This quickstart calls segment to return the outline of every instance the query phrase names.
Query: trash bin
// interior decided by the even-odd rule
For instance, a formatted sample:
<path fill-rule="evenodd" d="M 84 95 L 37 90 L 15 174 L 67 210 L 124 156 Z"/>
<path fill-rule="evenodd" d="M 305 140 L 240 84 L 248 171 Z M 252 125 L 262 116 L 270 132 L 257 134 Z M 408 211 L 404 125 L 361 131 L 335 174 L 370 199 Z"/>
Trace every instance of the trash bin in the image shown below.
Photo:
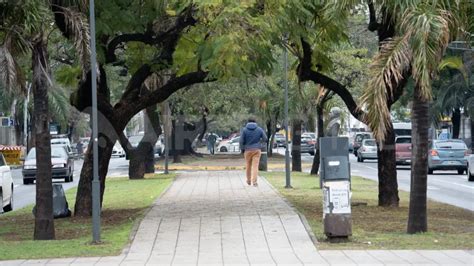
<path fill-rule="evenodd" d="M 348 143 L 348 138 L 342 137 L 324 137 L 320 139 L 321 162 L 320 181 L 320 186 L 323 190 L 323 210 L 324 232 L 328 238 L 341 237 L 347 237 L 352 235 L 351 202 L 350 165 L 347 151 Z"/>

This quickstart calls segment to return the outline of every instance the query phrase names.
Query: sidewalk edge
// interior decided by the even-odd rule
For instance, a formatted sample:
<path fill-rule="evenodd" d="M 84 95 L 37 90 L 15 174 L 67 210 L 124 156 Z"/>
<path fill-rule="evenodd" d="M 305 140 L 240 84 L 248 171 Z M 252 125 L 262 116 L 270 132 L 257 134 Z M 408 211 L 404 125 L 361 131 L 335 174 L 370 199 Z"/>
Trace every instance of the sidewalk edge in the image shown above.
<path fill-rule="evenodd" d="M 265 181 L 274 192 L 289 206 L 298 215 L 304 227 L 315 247 L 318 251 L 317 247 L 318 241 L 308 222 L 306 218 L 294 205 L 275 188 L 273 186 L 264 176 L 258 176 L 264 179 Z"/>
<path fill-rule="evenodd" d="M 119 255 L 127 255 L 130 249 L 132 243 L 135 237 L 141 223 L 155 205 L 156 201 L 157 201 L 162 198 L 165 193 L 169 190 L 175 181 L 179 174 L 176 174 L 172 181 L 168 186 L 153 202 L 143 213 L 143 216 L 135 221 L 130 232 L 129 236 L 129 240 L 128 242 L 122 250 L 121 254 Z"/>

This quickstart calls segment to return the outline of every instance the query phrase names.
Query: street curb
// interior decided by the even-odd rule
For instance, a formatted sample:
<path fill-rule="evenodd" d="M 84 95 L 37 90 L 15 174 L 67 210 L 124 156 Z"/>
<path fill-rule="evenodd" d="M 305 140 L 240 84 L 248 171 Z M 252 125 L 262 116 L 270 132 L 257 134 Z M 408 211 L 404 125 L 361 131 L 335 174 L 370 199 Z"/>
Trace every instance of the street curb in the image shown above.
<path fill-rule="evenodd" d="M 170 189 L 176 179 L 179 175 L 176 175 L 168 186 L 153 202 L 143 213 L 143 216 L 136 219 L 133 225 L 129 235 L 129 240 L 128 242 L 122 250 L 121 255 L 127 255 L 130 249 L 132 243 L 135 237 L 141 223 L 146 216 L 151 210 L 154 206 L 157 201 L 162 198 L 165 193 Z"/>
<path fill-rule="evenodd" d="M 305 216 L 299 211 L 297 209 L 289 200 L 282 195 L 281 195 L 279 191 L 270 184 L 264 176 L 259 176 L 263 178 L 273 191 L 277 193 L 284 202 L 289 205 L 292 210 L 298 215 L 304 227 L 315 247 L 317 250 L 317 247 L 318 241 L 311 228 Z"/>

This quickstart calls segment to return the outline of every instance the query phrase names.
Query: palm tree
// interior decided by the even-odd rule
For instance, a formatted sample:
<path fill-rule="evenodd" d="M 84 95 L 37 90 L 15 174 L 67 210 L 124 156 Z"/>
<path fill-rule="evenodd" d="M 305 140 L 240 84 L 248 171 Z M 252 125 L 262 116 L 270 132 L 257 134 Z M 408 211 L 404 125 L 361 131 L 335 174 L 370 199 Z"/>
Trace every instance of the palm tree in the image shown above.
<path fill-rule="evenodd" d="M 415 82 L 412 104 L 412 143 L 411 188 L 409 214 L 407 230 L 410 234 L 427 231 L 427 214 L 426 207 L 428 140 L 429 118 L 429 105 L 432 98 L 432 79 L 436 74 L 438 65 L 450 41 L 460 37 L 463 29 L 461 21 L 465 14 L 466 1 L 456 2 L 452 1 L 434 1 L 430 3 L 422 1 L 396 1 L 391 12 L 397 17 L 396 34 L 394 38 L 386 42 L 375 59 L 371 68 L 372 76 L 363 97 L 364 102 L 368 109 L 367 115 L 369 124 L 378 140 L 383 140 L 390 122 L 390 113 L 386 111 L 387 98 L 394 94 L 393 84 L 397 85 L 401 80 L 404 72 L 409 71 Z M 386 90 L 387 85 L 392 90 Z"/>
<path fill-rule="evenodd" d="M 48 38 L 52 30 L 52 14 L 50 10 L 50 2 L 45 0 L 21 0 L 19 1 L 3 1 L 0 5 L 2 9 L 0 16 L 0 30 L 4 34 L 0 35 L 1 44 L 0 49 L 0 76 L 5 88 L 11 90 L 17 88 L 24 92 L 24 70 L 19 66 L 18 60 L 31 52 L 32 87 L 34 99 L 33 128 L 35 136 L 35 144 L 37 152 L 36 203 L 34 240 L 47 240 L 55 238 L 53 212 L 51 168 L 51 154 L 49 124 L 50 121 L 48 91 L 52 84 L 50 73 L 50 68 L 48 52 Z M 63 9 L 69 23 L 66 27 L 71 28 L 70 32 L 80 36 L 84 29 L 76 26 L 81 24 L 77 23 L 80 19 L 74 11 Z M 77 46 L 78 51 L 86 46 Z"/>

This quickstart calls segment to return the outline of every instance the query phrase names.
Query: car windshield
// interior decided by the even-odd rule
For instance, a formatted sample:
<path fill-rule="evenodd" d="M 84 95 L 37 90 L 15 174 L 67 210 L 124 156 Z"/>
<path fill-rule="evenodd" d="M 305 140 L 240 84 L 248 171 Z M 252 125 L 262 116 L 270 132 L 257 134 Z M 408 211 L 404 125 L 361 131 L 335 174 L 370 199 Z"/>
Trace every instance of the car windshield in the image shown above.
<path fill-rule="evenodd" d="M 411 138 L 397 138 L 396 141 L 396 143 L 401 144 L 411 144 Z"/>
<path fill-rule="evenodd" d="M 312 139 L 312 138 L 308 136 L 304 136 L 303 138 L 302 136 L 302 141 L 311 141 Z"/>
<path fill-rule="evenodd" d="M 375 140 L 365 140 L 364 143 L 365 146 L 376 146 L 376 144 Z"/>
<path fill-rule="evenodd" d="M 462 142 L 446 141 L 440 141 L 442 142 L 437 142 L 435 143 L 435 147 L 439 149 L 467 149 L 467 148 L 466 144 Z"/>
<path fill-rule="evenodd" d="M 362 140 L 370 138 L 370 134 L 358 134 L 360 135 L 356 135 L 355 140 L 358 142 L 362 142 Z"/>
<path fill-rule="evenodd" d="M 68 155 L 67 154 L 64 148 L 60 146 L 51 147 L 51 157 L 54 158 L 67 158 Z M 28 154 L 27 156 L 27 160 L 34 159 L 36 159 L 36 148 L 32 148 Z"/>

